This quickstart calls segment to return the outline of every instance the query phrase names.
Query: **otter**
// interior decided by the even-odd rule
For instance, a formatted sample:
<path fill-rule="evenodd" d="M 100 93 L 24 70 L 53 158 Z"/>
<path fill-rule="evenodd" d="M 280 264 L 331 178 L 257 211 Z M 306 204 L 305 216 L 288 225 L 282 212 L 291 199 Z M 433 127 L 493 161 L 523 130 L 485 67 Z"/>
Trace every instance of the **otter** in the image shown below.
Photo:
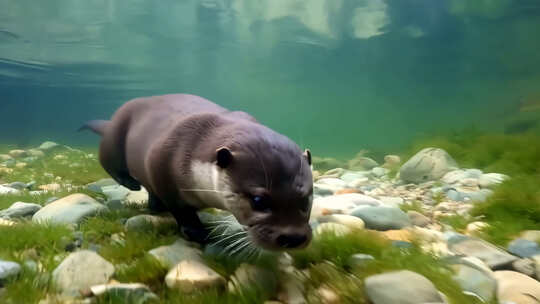
<path fill-rule="evenodd" d="M 124 103 L 109 120 L 95 120 L 87 122 L 81 129 L 89 129 L 102 136 L 99 149 L 99 159 L 102 166 L 115 181 L 131 190 L 139 190 L 143 185 L 149 194 L 148 208 L 156 212 L 169 211 L 174 216 L 183 234 L 190 240 L 203 243 L 207 240 L 208 233 L 198 217 L 197 211 L 206 208 L 215 208 L 229 211 L 246 228 L 253 243 L 264 249 L 279 250 L 305 247 L 311 241 L 312 233 L 309 223 L 313 193 L 313 184 L 311 168 L 311 152 L 307 149 L 302 151 L 299 146 L 287 137 L 263 125 L 250 115 L 241 111 L 231 111 L 201 97 L 188 94 L 171 94 L 137 98 Z"/>

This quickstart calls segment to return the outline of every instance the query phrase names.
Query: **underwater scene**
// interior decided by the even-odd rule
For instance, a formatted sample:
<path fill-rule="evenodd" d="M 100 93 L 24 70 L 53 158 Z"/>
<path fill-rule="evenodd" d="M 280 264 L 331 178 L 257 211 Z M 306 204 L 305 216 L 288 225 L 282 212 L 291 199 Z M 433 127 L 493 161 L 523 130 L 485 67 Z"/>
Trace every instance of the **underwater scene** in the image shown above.
<path fill-rule="evenodd" d="M 0 304 L 111 303 L 419 304 L 539 304 L 540 300 L 540 4 L 538 0 L 134 0 L 0 0 Z"/>

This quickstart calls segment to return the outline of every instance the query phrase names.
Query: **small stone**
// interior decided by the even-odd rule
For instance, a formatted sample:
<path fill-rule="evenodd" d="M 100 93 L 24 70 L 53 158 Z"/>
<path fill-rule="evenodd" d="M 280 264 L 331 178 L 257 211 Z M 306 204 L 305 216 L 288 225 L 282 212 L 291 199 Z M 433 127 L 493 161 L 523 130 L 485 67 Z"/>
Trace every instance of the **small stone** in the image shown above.
<path fill-rule="evenodd" d="M 149 251 L 149 254 L 155 258 L 165 267 L 169 269 L 184 260 L 202 260 L 201 255 L 201 250 L 196 248 L 191 247 L 187 241 L 179 237 L 173 244 L 165 246 L 161 246 L 156 248 Z"/>
<path fill-rule="evenodd" d="M 188 293 L 212 287 L 217 287 L 225 284 L 226 282 L 224 278 L 206 265 L 196 260 L 184 260 L 171 269 L 165 277 L 165 281 L 167 286 L 172 289 L 179 289 L 183 292 Z"/>
<path fill-rule="evenodd" d="M 401 158 L 397 155 L 387 155 L 383 157 L 385 162 L 382 167 L 387 168 L 392 168 L 398 166 L 401 162 Z"/>
<path fill-rule="evenodd" d="M 66 258 L 60 264 L 52 273 L 54 283 L 62 294 L 75 297 L 80 295 L 79 291 L 95 285 L 107 283 L 110 278 L 113 274 L 115 270 L 113 265 L 94 252 L 87 250 L 83 250 L 72 253 Z"/>
<path fill-rule="evenodd" d="M 108 185 L 110 186 L 105 186 L 101 187 L 101 192 L 106 195 L 109 200 L 117 200 L 121 201 L 125 199 L 129 195 L 130 191 L 130 190 L 120 185 Z"/>
<path fill-rule="evenodd" d="M 389 230 L 381 232 L 382 235 L 386 238 L 393 241 L 396 241 L 411 242 L 414 238 L 413 234 L 410 231 L 402 229 L 400 230 Z"/>
<path fill-rule="evenodd" d="M 336 195 L 352 193 L 360 193 L 360 191 L 356 189 L 346 188 L 345 189 L 341 189 L 336 191 L 334 194 Z"/>
<path fill-rule="evenodd" d="M 130 191 L 128 195 L 125 200 L 126 200 L 126 203 L 131 204 L 142 205 L 147 203 L 148 199 L 148 194 L 147 190 L 143 187 L 141 187 L 141 190 L 137 191 Z"/>
<path fill-rule="evenodd" d="M 28 156 L 27 152 L 24 150 L 18 149 L 13 150 L 9 151 L 9 155 L 13 157 L 14 158 L 19 158 Z"/>
<path fill-rule="evenodd" d="M 404 202 L 403 198 L 399 197 L 383 196 L 379 196 L 379 199 L 383 205 L 385 205 L 393 207 L 398 207 L 404 203 Z"/>
<path fill-rule="evenodd" d="M 517 259 L 517 257 L 513 256 L 485 241 L 478 239 L 461 239 L 454 243 L 449 243 L 450 250 L 456 254 L 476 257 L 483 261 L 492 269 L 500 269 L 509 265 Z"/>
<path fill-rule="evenodd" d="M 388 174 L 389 170 L 381 167 L 375 167 L 371 169 L 371 173 L 372 172 L 374 176 L 379 177 L 381 177 L 387 174 Z"/>
<path fill-rule="evenodd" d="M 108 284 L 95 285 L 89 288 L 92 295 L 99 297 L 106 296 L 111 303 L 125 303 L 136 304 L 155 303 L 159 303 L 159 297 L 153 293 L 151 291 L 146 285 L 139 283 L 112 283 Z"/>
<path fill-rule="evenodd" d="M 0 260 L 0 282 L 10 277 L 15 276 L 21 271 L 21 266 L 17 263 L 9 261 Z"/>
<path fill-rule="evenodd" d="M 427 217 L 419 212 L 413 210 L 409 210 L 407 213 L 408 216 L 410 220 L 413 225 L 421 227 L 425 227 L 429 225 L 431 222 L 431 220 Z"/>
<path fill-rule="evenodd" d="M 540 283 L 532 278 L 520 273 L 512 271 L 497 271 L 493 274 L 498 283 L 497 296 L 500 303 L 510 302 L 508 303 L 531 304 L 538 304 L 540 297 Z"/>
<path fill-rule="evenodd" d="M 41 206 L 37 204 L 33 203 L 15 202 L 15 203 L 11 205 L 8 209 L 0 210 L 0 218 L 19 218 L 24 217 L 31 216 L 41 209 Z"/>
<path fill-rule="evenodd" d="M 334 214 L 332 215 L 328 215 L 320 217 L 316 220 L 320 223 L 324 223 L 329 222 L 341 224 L 346 226 L 352 229 L 364 229 L 365 225 L 363 221 L 359 218 L 354 216 L 348 215 L 338 214 Z"/>
<path fill-rule="evenodd" d="M 323 197 L 314 198 L 312 207 L 311 216 L 312 218 L 316 218 L 320 217 L 323 213 L 330 214 L 340 214 L 347 213 L 353 210 L 358 206 L 368 205 L 369 206 L 376 206 L 381 205 L 379 201 L 371 197 L 362 194 L 354 193 L 348 194 L 334 195 Z"/>
<path fill-rule="evenodd" d="M 372 207 L 371 205 L 366 207 L 361 207 L 357 208 L 350 213 L 351 215 L 356 216 L 360 218 L 364 221 L 366 228 L 371 229 L 377 230 L 381 230 L 400 229 L 411 225 L 408 215 L 398 208 L 379 206 Z"/>
<path fill-rule="evenodd" d="M 19 194 L 20 192 L 19 190 L 9 187 L 2 185 L 0 185 L 0 195 L 9 194 Z"/>
<path fill-rule="evenodd" d="M 540 230 L 526 230 L 521 233 L 519 237 L 521 239 L 523 239 L 531 241 L 536 242 L 540 241 Z"/>
<path fill-rule="evenodd" d="M 102 190 L 103 187 L 110 186 L 119 185 L 111 178 L 104 178 L 106 179 L 101 179 L 95 182 L 87 184 L 86 187 L 88 190 L 99 193 L 103 193 Z"/>
<path fill-rule="evenodd" d="M 477 235 L 479 233 L 484 229 L 490 226 L 489 225 L 489 224 L 479 221 L 474 221 L 476 222 L 472 222 L 467 225 L 465 234 L 473 236 L 473 235 Z"/>
<path fill-rule="evenodd" d="M 348 169 L 353 170 L 359 171 L 362 170 L 370 170 L 375 167 L 379 166 L 379 164 L 374 160 L 368 157 L 361 156 L 361 154 L 358 154 L 355 158 L 348 161 L 347 164 Z"/>
<path fill-rule="evenodd" d="M 45 190 L 43 191 L 53 192 L 60 191 L 61 189 L 61 185 L 57 183 L 50 183 L 52 184 L 47 184 L 39 186 L 38 189 Z"/>
<path fill-rule="evenodd" d="M 441 303 L 443 300 L 432 282 L 423 276 L 417 273 L 406 270 L 404 271 L 397 271 L 374 275 L 367 277 L 365 281 L 365 291 L 370 301 L 374 304 L 393 304 L 397 303 L 404 304 L 433 303 Z"/>
<path fill-rule="evenodd" d="M 145 214 L 141 214 L 130 218 L 126 221 L 125 226 L 126 230 L 131 231 L 136 231 L 154 229 L 161 230 L 161 231 L 178 229 L 178 225 L 174 217 L 170 216 L 161 216 Z"/>
<path fill-rule="evenodd" d="M 536 272 L 536 266 L 534 260 L 530 259 L 521 259 L 514 261 L 512 264 L 512 269 L 516 271 L 531 277 L 534 277 Z"/>
<path fill-rule="evenodd" d="M 28 151 L 27 149 L 28 155 L 32 156 L 30 157 L 35 157 L 40 158 L 45 156 L 44 152 L 40 150 L 36 149 L 29 149 Z"/>
<path fill-rule="evenodd" d="M 533 241 L 522 239 L 516 239 L 509 243 L 507 250 L 511 253 L 515 255 L 520 257 L 525 258 L 540 254 L 540 247 L 538 243 Z"/>
<path fill-rule="evenodd" d="M 13 182 L 8 185 L 7 186 L 11 188 L 19 190 L 23 190 L 27 188 L 27 184 L 26 184 L 22 182 Z"/>
<path fill-rule="evenodd" d="M 339 297 L 337 293 L 327 286 L 323 285 L 317 289 L 317 293 L 319 294 L 322 304 L 337 304 L 341 303 L 340 297 Z"/>
<path fill-rule="evenodd" d="M 0 218 L 0 226 L 12 226 L 16 224 L 15 222 L 8 220 Z"/>
<path fill-rule="evenodd" d="M 73 194 L 57 200 L 43 207 L 36 213 L 34 215 L 32 220 L 35 222 L 49 222 L 63 224 L 79 224 L 84 218 L 98 214 L 100 212 L 104 212 L 107 208 L 92 198 L 84 194 Z"/>
<path fill-rule="evenodd" d="M 536 255 L 531 258 L 535 265 L 535 276 L 537 280 L 540 280 L 540 255 Z"/>
<path fill-rule="evenodd" d="M 45 141 L 47 142 L 43 142 L 38 148 L 40 150 L 45 151 L 49 151 L 54 149 L 60 146 L 58 144 L 51 141 Z"/>
<path fill-rule="evenodd" d="M 0 154 L 0 161 L 3 161 L 1 162 L 11 160 L 13 159 L 13 157 L 7 154 Z"/>
<path fill-rule="evenodd" d="M 495 173 L 488 173 L 486 174 L 482 174 L 479 179 L 478 182 L 479 182 L 479 186 L 483 188 L 493 188 L 500 184 L 509 178 L 509 176 L 503 174 Z"/>
<path fill-rule="evenodd" d="M 317 227 L 314 232 L 314 237 L 318 237 L 322 234 L 328 233 L 332 233 L 336 235 L 337 236 L 343 236 L 352 232 L 350 228 L 342 224 L 337 223 L 327 222 L 328 223 L 323 223 L 317 226 Z"/>
<path fill-rule="evenodd" d="M 366 254 L 362 254 L 358 253 L 360 254 L 355 254 L 351 255 L 347 261 L 347 265 L 351 267 L 361 267 L 374 260 L 375 260 L 373 256 Z"/>
<path fill-rule="evenodd" d="M 21 169 L 26 167 L 27 165 L 27 163 L 23 162 L 17 162 L 15 166 L 16 168 Z"/>

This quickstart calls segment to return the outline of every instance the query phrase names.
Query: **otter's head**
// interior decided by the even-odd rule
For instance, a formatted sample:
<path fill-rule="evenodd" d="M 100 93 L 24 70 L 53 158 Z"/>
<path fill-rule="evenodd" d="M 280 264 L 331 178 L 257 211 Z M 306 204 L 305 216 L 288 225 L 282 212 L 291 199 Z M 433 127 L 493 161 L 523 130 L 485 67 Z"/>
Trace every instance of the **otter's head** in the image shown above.
<path fill-rule="evenodd" d="M 296 144 L 286 137 L 264 127 L 260 127 L 256 132 L 244 132 L 235 134 L 234 139 L 227 144 L 218 148 L 215 152 L 215 163 L 228 185 L 224 185 L 230 195 L 225 197 L 225 206 L 236 218 L 238 222 L 246 226 L 253 242 L 260 247 L 271 250 L 278 250 L 302 248 L 308 245 L 312 236 L 311 228 L 308 222 L 311 210 L 313 190 L 313 185 L 311 167 L 311 156 L 309 150 L 302 151 Z"/>

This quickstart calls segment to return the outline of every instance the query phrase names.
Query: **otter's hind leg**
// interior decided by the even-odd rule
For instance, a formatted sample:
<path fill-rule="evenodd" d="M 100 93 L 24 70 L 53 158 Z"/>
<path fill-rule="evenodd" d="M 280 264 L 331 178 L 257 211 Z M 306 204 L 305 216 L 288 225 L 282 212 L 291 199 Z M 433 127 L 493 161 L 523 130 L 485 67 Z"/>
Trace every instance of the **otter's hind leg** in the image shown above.
<path fill-rule="evenodd" d="M 159 213 L 163 212 L 168 211 L 168 209 L 163 203 L 156 195 L 151 192 L 149 192 L 148 206 L 149 210 L 153 213 Z"/>

